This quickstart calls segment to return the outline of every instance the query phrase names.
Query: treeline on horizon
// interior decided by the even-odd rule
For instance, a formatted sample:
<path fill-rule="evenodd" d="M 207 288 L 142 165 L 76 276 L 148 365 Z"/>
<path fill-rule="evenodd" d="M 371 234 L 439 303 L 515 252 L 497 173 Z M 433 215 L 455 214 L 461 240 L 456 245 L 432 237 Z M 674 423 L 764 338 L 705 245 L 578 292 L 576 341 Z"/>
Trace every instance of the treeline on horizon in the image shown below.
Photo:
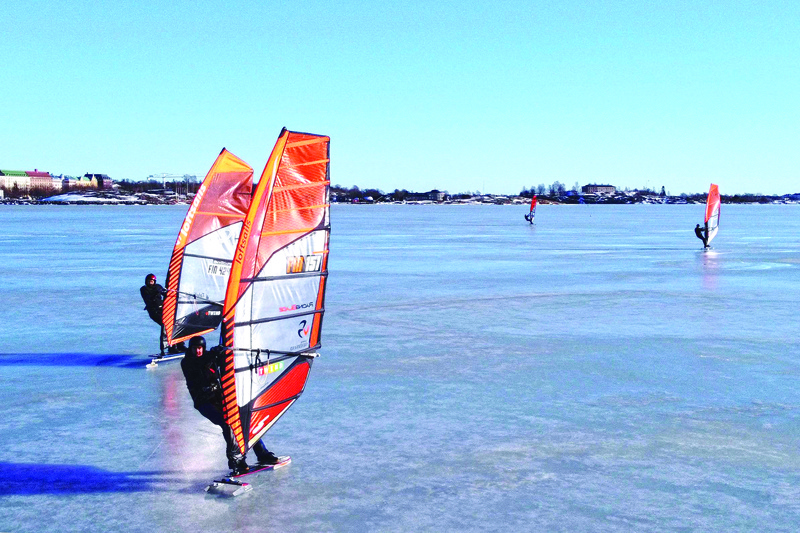
<path fill-rule="evenodd" d="M 371 199 L 375 202 L 404 201 L 411 194 L 417 192 L 404 189 L 396 189 L 392 192 L 387 193 L 380 189 L 374 188 L 361 189 L 358 185 L 347 188 L 337 184 L 331 186 L 331 193 L 347 201 Z M 542 199 L 561 202 L 569 202 L 571 198 L 576 202 L 580 192 L 580 188 L 577 182 L 569 189 L 562 183 L 556 181 L 551 185 L 540 184 L 529 188 L 523 187 L 518 196 L 526 198 L 530 198 L 535 194 Z M 680 198 L 705 202 L 708 193 L 682 193 L 672 197 L 663 186 L 661 191 L 649 188 L 638 189 L 634 191 L 626 187 L 617 191 L 618 194 L 634 192 L 634 196 L 643 197 L 654 196 Z M 722 203 L 770 203 L 774 200 L 788 196 L 795 196 L 799 194 L 767 195 L 756 193 L 746 193 L 730 195 L 720 194 Z M 481 196 L 481 192 L 476 190 L 450 194 L 446 191 L 442 191 L 451 199 L 467 199 L 477 196 Z M 426 192 L 436 193 L 440 190 L 434 189 Z"/>

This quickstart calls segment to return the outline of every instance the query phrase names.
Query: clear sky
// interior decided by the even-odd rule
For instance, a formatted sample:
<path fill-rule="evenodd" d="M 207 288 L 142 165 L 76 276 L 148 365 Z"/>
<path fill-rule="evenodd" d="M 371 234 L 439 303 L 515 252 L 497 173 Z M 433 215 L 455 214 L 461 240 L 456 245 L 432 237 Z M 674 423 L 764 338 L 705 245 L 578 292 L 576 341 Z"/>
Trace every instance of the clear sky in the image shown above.
<path fill-rule="evenodd" d="M 538 183 L 609 183 L 622 187 L 665 187 L 671 193 L 707 191 L 709 182 L 719 183 L 722 194 L 800 192 L 800 1 L 624 1 L 558 0 L 433 2 L 412 0 L 392 1 L 106 1 L 68 1 L 4 3 L 0 47 L 0 168 L 72 174 L 105 173 L 116 179 L 143 179 L 154 173 L 205 173 L 223 146 L 249 163 L 259 175 L 281 127 L 331 136 L 331 173 L 334 184 L 421 191 L 437 188 L 454 192 L 514 193 Z"/>

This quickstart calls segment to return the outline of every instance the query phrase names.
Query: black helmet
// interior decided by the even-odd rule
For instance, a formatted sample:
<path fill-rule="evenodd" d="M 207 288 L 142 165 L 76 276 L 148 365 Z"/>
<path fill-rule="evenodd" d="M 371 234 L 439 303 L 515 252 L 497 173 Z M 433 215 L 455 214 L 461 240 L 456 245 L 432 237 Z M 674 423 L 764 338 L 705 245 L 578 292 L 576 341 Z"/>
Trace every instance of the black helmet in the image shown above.
<path fill-rule="evenodd" d="M 149 283 L 151 279 L 155 282 L 156 280 L 156 276 L 153 274 L 151 273 L 146 276 L 145 281 L 146 284 L 150 284 Z"/>
<path fill-rule="evenodd" d="M 191 350 L 197 347 L 198 346 L 202 346 L 205 351 L 206 347 L 206 342 L 203 336 L 196 336 L 191 338 L 188 345 L 188 349 Z"/>

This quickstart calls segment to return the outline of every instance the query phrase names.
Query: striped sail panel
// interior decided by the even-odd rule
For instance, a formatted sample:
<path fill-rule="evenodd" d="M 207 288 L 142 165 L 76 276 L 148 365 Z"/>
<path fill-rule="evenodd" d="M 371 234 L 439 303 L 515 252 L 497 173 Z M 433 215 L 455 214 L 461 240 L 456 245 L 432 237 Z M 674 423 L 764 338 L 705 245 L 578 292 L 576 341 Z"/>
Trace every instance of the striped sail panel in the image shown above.
<path fill-rule="evenodd" d="M 181 226 L 172 255 L 167 280 L 167 295 L 164 302 L 163 320 L 169 345 L 215 329 L 221 321 L 223 306 L 233 255 L 245 215 L 249 206 L 253 172 L 252 168 L 227 150 L 223 149 L 201 185 Z"/>
<path fill-rule="evenodd" d="M 329 137 L 283 130 L 258 183 L 237 244 L 226 294 L 223 325 L 223 343 L 228 348 L 222 375 L 225 416 L 242 451 L 246 452 L 303 391 L 312 358 L 303 354 L 319 347 L 327 272 L 329 233 Z M 297 368 L 305 368 L 300 379 Z"/>
<path fill-rule="evenodd" d="M 721 202 L 717 184 L 711 184 L 707 200 L 705 220 L 707 239 L 707 243 L 711 242 L 718 232 Z"/>

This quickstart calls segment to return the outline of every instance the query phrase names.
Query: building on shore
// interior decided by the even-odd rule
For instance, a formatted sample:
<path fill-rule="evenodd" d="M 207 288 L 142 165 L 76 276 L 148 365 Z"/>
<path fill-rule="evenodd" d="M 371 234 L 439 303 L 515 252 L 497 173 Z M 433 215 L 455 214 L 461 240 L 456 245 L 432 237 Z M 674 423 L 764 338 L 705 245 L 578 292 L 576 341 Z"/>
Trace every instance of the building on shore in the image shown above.
<path fill-rule="evenodd" d="M 606 185 L 588 184 L 581 187 L 581 191 L 585 194 L 614 194 L 616 191 L 616 187 L 612 185 Z"/>
<path fill-rule="evenodd" d="M 446 198 L 446 193 L 434 189 L 428 192 L 419 193 L 411 192 L 408 193 L 405 198 L 405 201 L 424 201 L 443 202 Z"/>
<path fill-rule="evenodd" d="M 37 170 L 26 172 L 30 181 L 30 189 L 48 190 L 53 188 L 53 179 L 49 172 L 41 172 Z"/>
<path fill-rule="evenodd" d="M 107 190 L 112 189 L 113 184 L 113 180 L 109 176 L 105 174 L 94 174 L 86 173 L 83 178 L 88 178 L 90 183 L 93 183 L 95 187 L 100 189 Z"/>
<path fill-rule="evenodd" d="M 0 170 L 0 186 L 10 191 L 16 187 L 19 191 L 28 191 L 30 188 L 30 178 L 25 171 L 5 170 Z"/>
<path fill-rule="evenodd" d="M 94 188 L 95 189 L 109 190 L 113 188 L 113 181 L 107 174 L 92 174 L 88 173 L 81 177 L 57 176 L 36 169 L 32 171 L 0 170 L 0 188 L 10 191 L 15 188 L 21 192 L 52 190 L 56 191 Z"/>

